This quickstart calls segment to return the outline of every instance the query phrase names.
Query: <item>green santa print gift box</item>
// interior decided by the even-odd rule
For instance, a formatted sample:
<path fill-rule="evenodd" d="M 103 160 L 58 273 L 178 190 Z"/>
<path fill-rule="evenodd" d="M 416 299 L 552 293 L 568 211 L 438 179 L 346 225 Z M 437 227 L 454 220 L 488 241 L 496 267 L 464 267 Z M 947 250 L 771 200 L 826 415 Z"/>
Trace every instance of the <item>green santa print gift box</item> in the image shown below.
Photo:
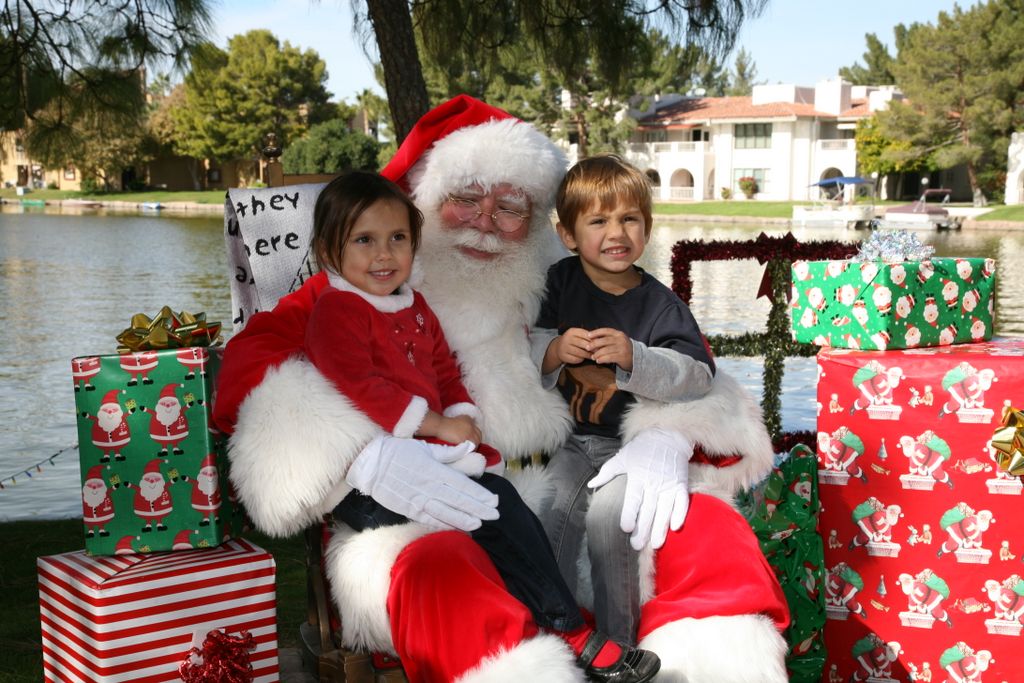
<path fill-rule="evenodd" d="M 95 555 L 175 550 L 215 546 L 241 531 L 244 517 L 228 487 L 223 439 L 210 427 L 209 414 L 214 377 L 220 356 L 220 349 L 189 347 L 74 358 L 72 364 L 77 413 L 86 552 Z"/>
<path fill-rule="evenodd" d="M 792 337 L 794 341 L 832 347 L 872 350 L 904 349 L 986 341 L 992 337 L 994 316 L 995 260 L 980 258 L 932 257 L 917 261 L 888 262 L 880 260 L 798 261 L 793 264 L 791 297 Z"/>

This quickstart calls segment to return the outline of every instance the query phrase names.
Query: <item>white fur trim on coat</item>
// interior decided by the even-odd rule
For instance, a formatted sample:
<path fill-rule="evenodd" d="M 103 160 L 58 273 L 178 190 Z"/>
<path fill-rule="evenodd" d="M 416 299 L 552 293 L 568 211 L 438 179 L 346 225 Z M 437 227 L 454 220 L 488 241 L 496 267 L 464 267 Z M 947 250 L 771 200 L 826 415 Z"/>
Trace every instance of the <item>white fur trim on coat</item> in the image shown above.
<path fill-rule="evenodd" d="M 549 683 L 582 683 L 586 680 L 581 669 L 575 663 L 575 659 L 567 645 L 557 636 L 550 634 L 542 634 L 522 642 L 510 650 L 504 650 L 487 658 L 476 667 L 457 679 L 455 683 L 521 683 L 525 681 Z"/>
<path fill-rule="evenodd" d="M 656 683 L 690 683 L 699 682 L 730 683 L 785 683 L 788 679 L 784 661 L 787 645 L 768 617 L 757 615 L 698 618 L 689 618 L 669 623 L 655 630 L 639 643 L 639 647 L 653 651 L 661 658 L 662 665 L 658 675 L 654 679 Z"/>
<path fill-rule="evenodd" d="M 398 555 L 408 544 L 425 535 L 437 531 L 424 525 L 411 522 L 356 533 L 345 525 L 336 525 L 325 555 L 325 566 L 333 599 L 342 621 L 342 641 L 346 646 L 396 654 L 392 639 L 387 607 L 387 601 L 391 580 L 391 571 Z"/>
<path fill-rule="evenodd" d="M 514 179 L 514 184 L 529 196 L 533 204 L 532 213 L 546 218 L 552 209 L 557 188 L 568 167 L 567 156 L 548 138 L 531 125 L 515 119 L 502 119 L 456 130 L 438 141 L 410 171 L 409 178 L 413 196 L 419 205 L 438 206 L 448 193 L 476 185 L 486 188 Z"/>
<path fill-rule="evenodd" d="M 402 438 L 411 438 L 418 432 L 429 410 L 428 402 L 425 398 L 413 395 L 398 421 L 395 425 L 392 432 L 394 436 Z"/>
<path fill-rule="evenodd" d="M 465 402 L 460 402 L 447 406 L 442 413 L 446 417 L 456 417 L 465 415 L 470 417 L 479 424 L 482 420 L 482 414 L 477 406 L 471 403 Z"/>
<path fill-rule="evenodd" d="M 229 442 L 230 479 L 256 528 L 272 536 L 285 536 L 296 533 L 318 520 L 352 490 L 343 483 L 348 468 L 364 446 L 382 430 L 358 410 L 305 359 L 292 358 L 267 372 L 263 380 L 240 405 L 235 431 Z"/>
<path fill-rule="evenodd" d="M 774 457 L 772 442 L 763 423 L 761 410 L 748 390 L 719 368 L 710 393 L 698 400 L 675 403 L 663 403 L 639 398 L 625 416 L 622 429 L 625 442 L 643 430 L 655 427 L 681 432 L 710 455 L 742 455 L 742 461 L 729 467 L 720 468 L 691 462 L 689 478 L 691 492 L 701 492 L 717 496 L 731 503 L 738 490 L 748 488 L 765 477 L 771 469 Z"/>

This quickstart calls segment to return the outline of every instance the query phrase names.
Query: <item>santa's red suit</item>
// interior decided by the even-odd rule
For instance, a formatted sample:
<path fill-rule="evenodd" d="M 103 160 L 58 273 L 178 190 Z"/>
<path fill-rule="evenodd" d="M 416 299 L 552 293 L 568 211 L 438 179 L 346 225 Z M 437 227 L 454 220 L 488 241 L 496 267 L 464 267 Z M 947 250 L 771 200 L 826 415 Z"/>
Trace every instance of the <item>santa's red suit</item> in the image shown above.
<path fill-rule="evenodd" d="M 423 282 L 414 282 L 438 317 L 463 373 L 463 380 L 481 413 L 483 434 L 507 459 L 556 450 L 568 435 L 572 424 L 560 396 L 542 389 L 539 371 L 531 357 L 527 330 L 537 315 L 547 266 L 563 255 L 549 220 L 556 188 L 567 166 L 563 154 L 533 128 L 464 95 L 431 111 L 417 125 L 383 173 L 409 189 L 426 218 L 419 256 Z M 778 631 L 789 621 L 784 597 L 746 522 L 725 500 L 768 473 L 774 455 L 756 403 L 732 378 L 719 371 L 713 390 L 702 400 L 670 406 L 643 401 L 626 417 L 624 439 L 653 426 L 683 431 L 710 456 L 743 456 L 728 469 L 691 462 L 692 498 L 686 522 L 646 564 L 639 644 L 662 657 L 662 674 L 675 680 L 784 682 L 786 644 Z M 335 529 L 325 560 L 347 645 L 399 655 L 411 681 L 583 681 L 572 654 L 558 636 L 538 632 L 526 608 L 508 594 L 491 561 L 467 534 L 410 523 L 356 533 L 345 527 Z M 276 535 L 292 534 L 317 521 L 351 490 L 345 480 L 347 468 L 380 429 L 299 354 L 312 304 L 328 282 L 322 273 L 279 302 L 273 312 L 257 314 L 228 344 L 218 382 L 214 419 L 220 430 L 230 433 L 231 480 L 257 528 Z M 505 182 L 523 190 L 532 201 L 528 234 L 518 249 L 484 262 L 468 258 L 439 231 L 438 208 L 446 196 L 475 184 L 486 188 Z M 545 504 L 542 485 L 523 494 L 534 507 Z M 543 480 L 543 470 L 528 474 Z"/>
<path fill-rule="evenodd" d="M 115 428 L 111 431 L 107 431 L 101 427 L 99 423 L 93 416 L 94 423 L 91 430 L 92 442 L 97 447 L 105 452 L 121 450 L 119 449 L 130 442 L 130 430 L 127 421 L 123 416 Z"/>

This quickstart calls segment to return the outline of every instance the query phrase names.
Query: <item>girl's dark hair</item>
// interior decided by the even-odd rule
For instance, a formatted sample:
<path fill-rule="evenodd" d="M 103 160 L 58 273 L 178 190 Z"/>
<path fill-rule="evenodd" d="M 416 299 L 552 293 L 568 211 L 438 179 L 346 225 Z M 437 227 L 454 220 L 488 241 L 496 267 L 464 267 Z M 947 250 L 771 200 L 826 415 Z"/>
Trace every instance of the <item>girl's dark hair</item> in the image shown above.
<path fill-rule="evenodd" d="M 341 255 L 345 242 L 355 223 L 364 211 L 378 201 L 385 200 L 400 202 L 408 211 L 412 246 L 414 253 L 418 247 L 423 219 L 422 214 L 398 185 L 378 174 L 364 171 L 350 171 L 337 176 L 323 188 L 315 203 L 313 229 L 310 246 L 313 257 L 320 268 L 328 268 L 337 273 L 341 273 Z"/>

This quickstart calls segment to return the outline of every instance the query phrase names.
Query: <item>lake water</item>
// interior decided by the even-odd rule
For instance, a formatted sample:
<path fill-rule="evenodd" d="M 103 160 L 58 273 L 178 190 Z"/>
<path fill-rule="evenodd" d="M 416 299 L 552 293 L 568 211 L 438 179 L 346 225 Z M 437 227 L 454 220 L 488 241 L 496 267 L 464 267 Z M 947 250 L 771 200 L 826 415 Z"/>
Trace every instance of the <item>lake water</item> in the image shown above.
<path fill-rule="evenodd" d="M 206 314 L 230 326 L 230 294 L 220 217 L 141 216 L 85 211 L 75 214 L 5 206 L 0 209 L 0 479 L 0 520 L 80 516 L 80 487 L 74 398 L 70 373 L 70 358 L 81 355 L 115 353 L 116 335 L 128 326 L 132 313 L 156 314 L 162 306 Z M 692 271 L 694 291 L 691 309 L 707 334 L 730 334 L 763 330 L 769 302 L 755 299 L 763 268 L 752 261 L 694 263 Z M 995 257 L 999 262 L 996 332 L 1004 336 L 1024 336 L 1024 278 L 1013 278 L 1024 267 L 1024 232 L 964 231 L 957 233 L 921 233 L 922 240 L 935 246 L 938 255 Z M 786 225 L 658 222 L 641 265 L 670 285 L 669 261 L 672 245 L 683 239 L 748 240 L 761 232 L 780 236 L 791 229 Z M 813 358 L 788 360 L 783 389 L 783 429 L 814 430 L 815 370 Z M 719 363 L 760 397 L 760 364 L 758 359 L 723 359 Z M 792 230 L 798 239 L 862 240 L 867 233 L 822 229 Z"/>

